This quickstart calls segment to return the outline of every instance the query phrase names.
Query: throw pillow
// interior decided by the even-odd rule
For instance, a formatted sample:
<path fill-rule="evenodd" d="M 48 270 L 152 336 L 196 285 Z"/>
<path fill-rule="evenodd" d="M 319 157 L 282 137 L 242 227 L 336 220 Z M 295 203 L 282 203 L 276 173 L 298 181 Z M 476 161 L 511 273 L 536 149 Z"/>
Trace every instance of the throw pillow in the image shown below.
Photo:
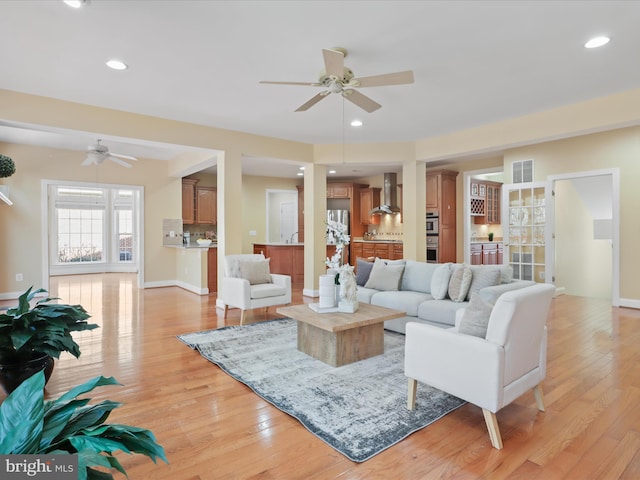
<path fill-rule="evenodd" d="M 358 258 L 356 260 L 357 267 L 356 278 L 356 284 L 360 286 L 365 286 L 370 276 L 371 271 L 373 267 L 374 263 Z"/>
<path fill-rule="evenodd" d="M 397 291 L 399 288 L 400 282 L 404 269 L 405 265 L 390 265 L 380 259 L 376 259 L 374 263 L 368 280 L 365 285 L 365 288 L 387 291 Z"/>
<path fill-rule="evenodd" d="M 452 301 L 457 302 L 462 302 L 466 299 L 472 278 L 472 274 L 471 269 L 466 265 L 464 264 L 453 269 L 449 283 L 448 294 Z"/>
<path fill-rule="evenodd" d="M 270 259 L 268 258 L 264 260 L 250 261 L 240 261 L 239 263 L 240 277 L 248 280 L 251 285 L 270 283 L 272 283 L 269 266 L 270 264 Z"/>
<path fill-rule="evenodd" d="M 501 270 L 497 267 L 482 266 L 472 270 L 472 279 L 467 298 L 470 299 L 472 294 L 486 287 L 499 285 L 501 281 Z"/>
<path fill-rule="evenodd" d="M 482 298 L 479 293 L 475 292 L 471 296 L 469 304 L 465 309 L 462 318 L 458 327 L 458 332 L 464 334 L 471 335 L 483 338 L 486 338 L 487 329 L 493 305 Z"/>
<path fill-rule="evenodd" d="M 446 263 L 438 266 L 435 270 L 432 276 L 431 281 L 430 292 L 433 299 L 438 300 L 446 299 L 451 275 L 451 263 Z"/>

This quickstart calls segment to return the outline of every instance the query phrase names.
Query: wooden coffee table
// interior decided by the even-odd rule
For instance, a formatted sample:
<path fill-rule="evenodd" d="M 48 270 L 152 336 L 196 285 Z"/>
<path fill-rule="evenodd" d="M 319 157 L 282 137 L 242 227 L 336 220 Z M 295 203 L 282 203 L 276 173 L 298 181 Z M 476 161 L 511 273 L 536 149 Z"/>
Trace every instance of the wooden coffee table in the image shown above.
<path fill-rule="evenodd" d="M 306 304 L 276 308 L 278 313 L 297 320 L 297 349 L 332 366 L 336 367 L 351 363 L 384 353 L 384 321 L 405 316 L 406 312 L 360 303 L 358 311 L 354 313 L 317 313 Z"/>

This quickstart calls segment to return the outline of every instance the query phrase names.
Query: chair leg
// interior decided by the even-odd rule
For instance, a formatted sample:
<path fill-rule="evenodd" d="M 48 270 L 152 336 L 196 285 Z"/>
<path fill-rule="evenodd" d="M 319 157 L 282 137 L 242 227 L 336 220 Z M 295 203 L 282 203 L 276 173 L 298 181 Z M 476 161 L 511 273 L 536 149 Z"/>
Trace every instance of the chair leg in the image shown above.
<path fill-rule="evenodd" d="M 533 390 L 538 410 L 542 412 L 546 411 L 545 410 L 543 394 L 543 392 L 540 384 L 539 384 L 535 386 Z"/>
<path fill-rule="evenodd" d="M 482 409 L 492 445 L 495 448 L 499 450 L 503 448 L 503 445 L 499 428 L 497 420 L 496 414 L 486 409 Z"/>
<path fill-rule="evenodd" d="M 246 310 L 242 309 L 244 310 L 241 310 L 241 316 L 240 325 L 243 325 L 244 323 Z"/>
<path fill-rule="evenodd" d="M 227 317 L 228 309 L 228 305 L 225 304 L 224 307 L 224 314 L 223 318 L 226 319 Z"/>
<path fill-rule="evenodd" d="M 410 410 L 415 410 L 416 397 L 417 387 L 417 380 L 410 378 L 408 380 L 408 389 L 407 408 Z"/>

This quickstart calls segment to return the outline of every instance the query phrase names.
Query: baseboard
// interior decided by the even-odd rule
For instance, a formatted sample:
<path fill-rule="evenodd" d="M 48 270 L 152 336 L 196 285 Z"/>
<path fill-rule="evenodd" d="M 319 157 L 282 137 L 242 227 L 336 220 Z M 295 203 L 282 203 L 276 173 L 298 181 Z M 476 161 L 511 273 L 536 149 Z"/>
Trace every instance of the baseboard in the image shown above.
<path fill-rule="evenodd" d="M 620 307 L 625 307 L 629 308 L 640 309 L 640 300 L 632 299 L 625 299 L 621 298 L 619 304 Z"/>
<path fill-rule="evenodd" d="M 557 287 L 556 290 L 555 295 L 558 296 L 563 295 L 567 292 L 566 291 L 565 287 Z"/>
<path fill-rule="evenodd" d="M 309 289 L 303 289 L 302 294 L 303 296 L 315 298 L 319 297 L 319 290 Z"/>
<path fill-rule="evenodd" d="M 209 293 L 208 288 L 202 288 L 180 281 L 159 281 L 157 282 L 145 282 L 143 289 L 144 288 L 158 288 L 174 286 L 178 287 L 199 295 L 208 295 Z"/>

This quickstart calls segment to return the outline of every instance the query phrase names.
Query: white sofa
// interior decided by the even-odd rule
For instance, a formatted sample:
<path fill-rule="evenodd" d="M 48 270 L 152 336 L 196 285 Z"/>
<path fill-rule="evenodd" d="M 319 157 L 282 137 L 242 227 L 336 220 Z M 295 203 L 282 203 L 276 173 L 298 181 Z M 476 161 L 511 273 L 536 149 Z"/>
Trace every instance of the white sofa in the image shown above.
<path fill-rule="evenodd" d="M 446 293 L 443 299 L 434 299 L 442 294 L 442 289 L 448 287 L 449 277 L 445 277 L 448 285 L 444 285 L 443 269 L 448 268 L 450 272 L 458 268 L 462 268 L 463 264 L 437 264 L 405 260 L 390 261 L 377 259 L 392 267 L 396 272 L 403 266 L 401 275 L 397 287 L 392 273 L 385 275 L 385 289 L 369 288 L 369 283 L 357 286 L 357 296 L 359 302 L 405 311 L 407 316 L 385 322 L 386 329 L 405 334 L 405 327 L 408 322 L 420 322 L 444 328 L 455 326 L 456 311 L 467 306 L 472 292 L 477 291 L 486 301 L 494 303 L 502 293 L 536 284 L 533 281 L 512 280 L 512 268 L 508 265 L 490 265 L 468 266 L 472 273 L 472 278 L 470 288 L 463 301 L 455 302 Z M 499 284 L 486 286 L 486 274 L 488 270 L 499 271 Z M 432 295 L 432 287 L 438 289 L 440 294 Z M 363 264 L 359 261 L 359 266 Z"/>

